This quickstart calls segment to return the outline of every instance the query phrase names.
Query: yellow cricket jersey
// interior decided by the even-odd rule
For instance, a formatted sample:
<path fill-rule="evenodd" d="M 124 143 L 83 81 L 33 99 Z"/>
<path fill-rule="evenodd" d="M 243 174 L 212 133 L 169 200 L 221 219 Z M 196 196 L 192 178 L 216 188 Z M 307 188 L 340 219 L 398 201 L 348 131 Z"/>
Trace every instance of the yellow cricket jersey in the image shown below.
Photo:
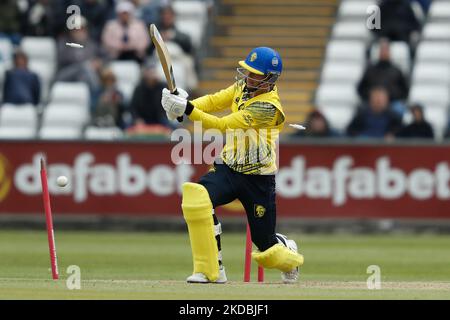
<path fill-rule="evenodd" d="M 214 94 L 204 96 L 190 102 L 195 106 L 189 117 L 192 121 L 201 121 L 204 129 L 214 128 L 226 133 L 226 143 L 221 154 L 222 159 L 231 169 L 244 174 L 266 175 L 275 174 L 277 169 L 276 162 L 276 143 L 285 121 L 285 115 L 282 109 L 276 87 L 271 91 L 252 98 L 245 90 L 245 84 L 238 82 L 229 87 Z M 232 113 L 220 118 L 210 114 L 227 108 L 231 108 Z"/>

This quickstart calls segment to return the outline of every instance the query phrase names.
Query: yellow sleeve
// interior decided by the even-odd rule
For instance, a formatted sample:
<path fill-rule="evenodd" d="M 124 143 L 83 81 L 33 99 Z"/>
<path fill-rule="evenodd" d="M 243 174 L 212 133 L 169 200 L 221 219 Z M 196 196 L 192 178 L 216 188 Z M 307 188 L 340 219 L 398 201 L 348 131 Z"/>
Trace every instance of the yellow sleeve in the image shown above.
<path fill-rule="evenodd" d="M 209 113 L 216 112 L 231 107 L 234 95 L 235 89 L 235 83 L 227 88 L 213 94 L 203 96 L 192 101 L 191 102 L 194 106 L 202 111 Z"/>
<path fill-rule="evenodd" d="M 279 113 L 277 109 L 273 105 L 265 103 L 254 103 L 245 109 L 230 114 L 224 117 L 220 118 L 216 116 L 208 114 L 195 107 L 189 116 L 190 121 L 202 121 L 202 127 L 206 129 L 214 128 L 224 132 L 228 129 L 247 129 L 252 128 L 257 129 L 271 126 L 275 123 Z"/>

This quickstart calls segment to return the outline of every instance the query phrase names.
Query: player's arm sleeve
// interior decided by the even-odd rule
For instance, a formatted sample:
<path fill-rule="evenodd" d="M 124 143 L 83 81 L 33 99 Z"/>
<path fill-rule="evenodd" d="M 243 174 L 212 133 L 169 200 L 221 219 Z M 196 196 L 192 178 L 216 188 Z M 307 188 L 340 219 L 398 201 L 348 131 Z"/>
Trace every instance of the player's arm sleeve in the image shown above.
<path fill-rule="evenodd" d="M 254 103 L 245 109 L 231 114 L 224 117 L 219 117 L 208 114 L 197 108 L 193 108 L 189 116 L 190 120 L 195 121 L 202 121 L 202 127 L 206 129 L 214 128 L 224 132 L 228 129 L 247 129 L 252 128 L 257 129 L 267 127 L 272 125 L 274 121 L 280 114 L 276 107 L 267 103 Z"/>
<path fill-rule="evenodd" d="M 235 89 L 235 85 L 233 84 L 227 88 L 213 94 L 203 96 L 190 102 L 195 106 L 195 108 L 207 113 L 216 112 L 231 107 Z"/>

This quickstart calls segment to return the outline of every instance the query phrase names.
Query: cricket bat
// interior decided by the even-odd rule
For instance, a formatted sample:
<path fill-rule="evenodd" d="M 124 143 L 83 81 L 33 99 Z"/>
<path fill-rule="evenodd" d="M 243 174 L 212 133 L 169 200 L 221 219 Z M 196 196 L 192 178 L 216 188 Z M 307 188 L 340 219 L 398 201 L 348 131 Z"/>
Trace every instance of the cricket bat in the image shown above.
<path fill-rule="evenodd" d="M 167 82 L 168 88 L 172 94 L 178 94 L 174 76 L 173 69 L 170 56 L 166 46 L 155 24 L 150 24 L 150 33 L 151 39 L 157 51 L 158 56 L 163 69 L 164 74 Z M 183 116 L 177 118 L 178 122 L 183 122 Z"/>

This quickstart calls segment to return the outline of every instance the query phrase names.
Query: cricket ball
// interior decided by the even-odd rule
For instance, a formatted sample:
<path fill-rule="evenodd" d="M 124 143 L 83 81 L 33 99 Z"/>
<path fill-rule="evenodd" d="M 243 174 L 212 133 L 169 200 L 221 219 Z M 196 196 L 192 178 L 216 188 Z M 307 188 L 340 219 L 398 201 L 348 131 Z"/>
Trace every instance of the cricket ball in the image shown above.
<path fill-rule="evenodd" d="M 68 182 L 68 178 L 65 176 L 60 176 L 57 178 L 57 182 L 58 186 L 63 187 L 65 187 L 66 186 Z"/>

